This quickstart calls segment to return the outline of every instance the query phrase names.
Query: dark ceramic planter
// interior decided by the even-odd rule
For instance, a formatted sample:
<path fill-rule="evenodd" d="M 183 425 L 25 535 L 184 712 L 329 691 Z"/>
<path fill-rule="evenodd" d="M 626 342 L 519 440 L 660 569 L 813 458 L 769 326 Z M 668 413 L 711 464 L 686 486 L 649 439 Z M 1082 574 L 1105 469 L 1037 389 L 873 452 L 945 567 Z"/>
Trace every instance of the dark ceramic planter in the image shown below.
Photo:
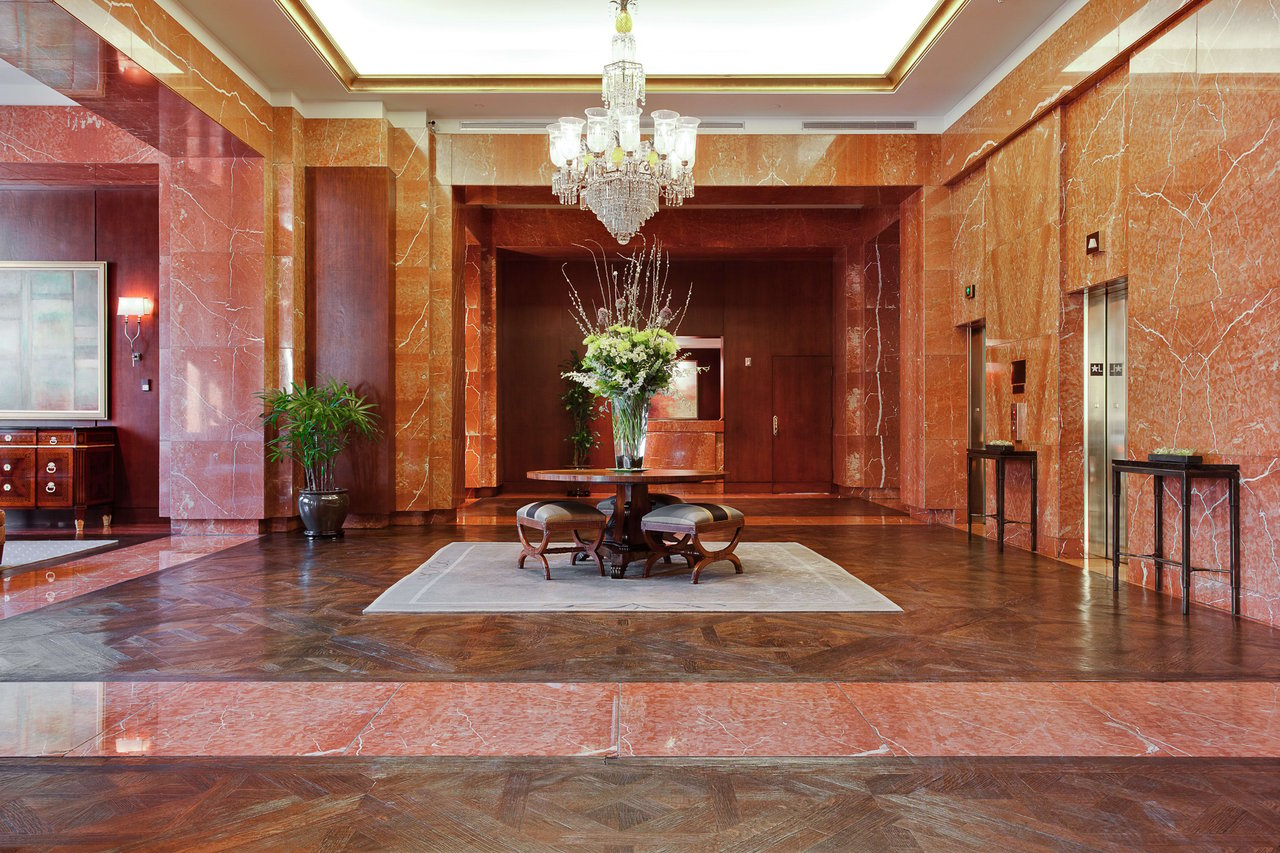
<path fill-rule="evenodd" d="M 346 488 L 330 491 L 314 491 L 304 490 L 300 492 L 298 500 L 299 513 L 305 528 L 304 535 L 310 538 L 331 538 L 343 536 L 342 525 L 348 513 L 350 500 Z"/>

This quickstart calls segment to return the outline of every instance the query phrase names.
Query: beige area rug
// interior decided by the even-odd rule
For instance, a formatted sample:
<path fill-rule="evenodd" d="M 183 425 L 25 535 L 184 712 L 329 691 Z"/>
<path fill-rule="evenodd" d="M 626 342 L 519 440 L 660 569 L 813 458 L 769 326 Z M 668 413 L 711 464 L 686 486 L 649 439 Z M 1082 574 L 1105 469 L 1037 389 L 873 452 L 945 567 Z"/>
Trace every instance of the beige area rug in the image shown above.
<path fill-rule="evenodd" d="M 594 562 L 571 565 L 567 554 L 550 557 L 552 581 L 545 580 L 541 565 L 530 559 L 523 570 L 515 568 L 520 544 L 501 542 L 454 542 L 440 549 L 412 573 L 398 581 L 364 610 L 365 614 L 394 613 L 521 612 L 556 611 L 855 612 L 901 612 L 901 608 L 838 565 L 799 543 L 741 543 L 737 550 L 745 571 L 738 576 L 729 562 L 714 563 L 703 571 L 698 585 L 693 585 L 682 560 L 668 566 L 658 563 L 651 578 L 641 578 L 643 564 L 632 564 L 625 579 L 600 578 Z"/>
<path fill-rule="evenodd" d="M 18 540 L 10 539 L 5 544 L 3 550 L 3 560 L 0 564 L 0 568 L 9 569 L 65 557 L 104 548 L 116 544 L 117 540 Z"/>

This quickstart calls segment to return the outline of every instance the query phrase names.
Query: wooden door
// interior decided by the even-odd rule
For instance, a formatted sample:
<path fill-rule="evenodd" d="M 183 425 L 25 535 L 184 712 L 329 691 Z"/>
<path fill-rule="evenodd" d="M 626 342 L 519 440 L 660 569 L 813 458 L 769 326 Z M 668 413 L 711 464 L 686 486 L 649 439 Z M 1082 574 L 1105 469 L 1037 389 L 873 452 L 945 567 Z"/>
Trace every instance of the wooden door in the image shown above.
<path fill-rule="evenodd" d="M 833 429 L 832 410 L 832 358 L 825 356 L 775 356 L 772 361 L 772 404 L 774 423 L 772 445 L 773 492 L 830 491 L 833 483 L 832 452 Z"/>

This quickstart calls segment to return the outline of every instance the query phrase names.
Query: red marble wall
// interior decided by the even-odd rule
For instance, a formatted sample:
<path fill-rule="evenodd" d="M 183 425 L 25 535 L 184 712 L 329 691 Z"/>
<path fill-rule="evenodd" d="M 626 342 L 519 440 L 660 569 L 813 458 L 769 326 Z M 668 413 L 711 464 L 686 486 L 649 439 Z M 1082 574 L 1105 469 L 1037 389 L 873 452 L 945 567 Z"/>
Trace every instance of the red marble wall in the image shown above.
<path fill-rule="evenodd" d="M 900 425 L 901 500 L 915 516 L 950 523 L 956 520 L 964 502 L 964 484 L 966 339 L 952 315 L 953 253 L 952 213 L 957 200 L 946 187 L 925 187 L 901 204 Z"/>
<path fill-rule="evenodd" d="M 860 392 L 860 411 L 848 413 L 860 422 L 854 433 L 859 435 L 862 446 L 859 453 L 864 468 L 858 478 L 869 493 L 897 497 L 900 483 L 900 366 L 899 362 L 901 298 L 900 274 L 901 270 L 899 225 L 895 222 L 864 245 L 863 253 L 862 334 L 854 343 L 861 351 L 857 353 L 862 369 L 853 384 Z"/>
<path fill-rule="evenodd" d="M 1266 0 L 1213 0 L 1130 60 L 1129 192 L 1129 446 L 1138 459 L 1158 446 L 1187 446 L 1203 454 L 1207 461 L 1240 464 L 1242 479 L 1242 608 L 1245 615 L 1275 624 L 1280 623 L 1280 550 L 1274 521 L 1280 502 L 1280 365 L 1274 346 L 1280 338 L 1280 242 L 1276 237 L 1280 171 L 1280 39 L 1275 4 Z M 1196 564 L 1221 569 L 1227 561 L 1226 500 L 1221 487 L 1196 488 L 1191 507 Z M 1130 493 L 1132 545 L 1149 546 L 1150 490 L 1135 479 Z M 1197 574 L 1192 598 L 1227 607 L 1225 576 Z M 1166 543 L 1175 541 L 1182 510 L 1166 504 Z"/>
<path fill-rule="evenodd" d="M 253 395 L 265 386 L 265 298 L 264 161 L 260 158 L 164 158 L 160 165 L 161 280 L 159 314 L 162 405 L 161 430 L 161 510 L 179 530 L 256 531 L 265 513 L 264 451 L 260 401 Z"/>

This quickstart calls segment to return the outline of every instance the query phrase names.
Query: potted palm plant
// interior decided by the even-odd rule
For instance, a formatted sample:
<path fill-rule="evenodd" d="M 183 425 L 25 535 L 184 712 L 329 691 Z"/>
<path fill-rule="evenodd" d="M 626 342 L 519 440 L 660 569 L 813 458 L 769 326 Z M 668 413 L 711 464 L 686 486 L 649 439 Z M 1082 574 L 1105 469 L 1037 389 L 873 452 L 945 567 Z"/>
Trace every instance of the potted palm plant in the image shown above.
<path fill-rule="evenodd" d="M 287 458 L 301 464 L 306 484 L 299 494 L 298 507 L 308 538 L 342 536 L 342 526 L 349 509 L 349 496 L 346 489 L 337 487 L 334 475 L 336 459 L 353 438 L 371 438 L 378 433 L 378 418 L 373 405 L 354 393 L 347 383 L 329 379 L 326 383 L 310 387 L 305 383 L 293 383 L 292 388 L 267 391 L 257 395 L 266 402 L 267 410 L 262 416 L 264 423 L 274 434 L 266 443 L 268 459 L 274 462 Z"/>
<path fill-rule="evenodd" d="M 598 436 L 591 424 L 595 401 L 594 395 L 581 384 L 569 379 L 564 379 L 565 390 L 560 398 L 571 419 L 571 431 L 565 440 L 572 446 L 571 468 L 587 468 L 590 452 L 598 443 Z M 570 357 L 559 366 L 562 374 L 581 370 L 584 364 L 577 350 L 570 350 Z M 568 495 L 572 497 L 588 496 L 590 491 L 580 484 L 569 488 Z"/>

